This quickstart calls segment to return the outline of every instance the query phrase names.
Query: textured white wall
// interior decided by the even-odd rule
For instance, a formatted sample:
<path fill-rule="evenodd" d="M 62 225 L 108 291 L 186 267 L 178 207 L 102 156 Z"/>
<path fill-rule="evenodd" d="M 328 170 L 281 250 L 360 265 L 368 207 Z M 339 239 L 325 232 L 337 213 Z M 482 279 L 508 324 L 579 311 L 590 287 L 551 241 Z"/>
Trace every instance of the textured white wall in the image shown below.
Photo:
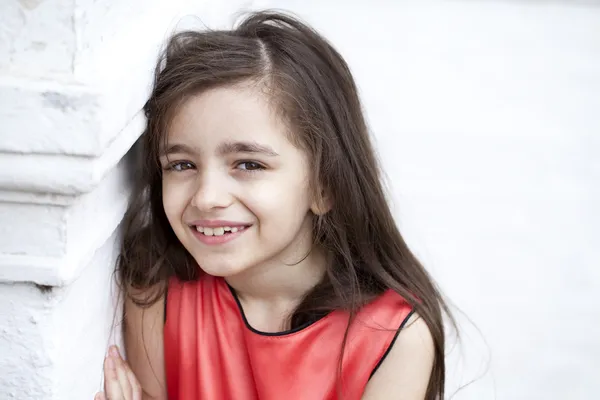
<path fill-rule="evenodd" d="M 119 341 L 120 334 L 118 314 L 116 304 L 116 290 L 113 286 L 111 266 L 115 263 L 116 236 L 112 235 L 95 253 L 76 280 L 66 286 L 53 288 L 43 291 L 28 283 L 10 283 L 0 284 L 1 297 L 0 304 L 0 347 L 2 354 L 0 361 L 0 399 L 92 399 L 96 391 L 100 388 L 101 368 L 106 349 L 110 342 Z"/>
<path fill-rule="evenodd" d="M 454 399 L 580 400 L 597 398 L 600 388 L 600 223 L 599 203 L 600 151 L 600 6 L 593 2 L 380 0 L 368 2 L 272 0 L 270 4 L 295 11 L 325 33 L 347 58 L 357 78 L 369 118 L 389 179 L 399 220 L 406 237 L 454 303 L 476 324 L 481 336 L 458 315 L 465 328 L 462 348 L 451 352 L 449 392 L 484 372 L 487 352 L 481 337 L 487 340 L 491 354 L 490 373 L 456 395 Z M 196 13 L 209 26 L 227 26 L 232 12 L 242 7 L 265 5 L 270 1 L 146 0 L 9 0 L 0 2 L 0 355 L 0 399 L 89 399 L 100 385 L 102 356 L 114 330 L 114 295 L 111 279 L 117 236 L 114 231 L 123 214 L 128 185 L 121 159 L 140 132 L 143 121 L 138 112 L 145 99 L 158 45 L 183 14 Z"/>

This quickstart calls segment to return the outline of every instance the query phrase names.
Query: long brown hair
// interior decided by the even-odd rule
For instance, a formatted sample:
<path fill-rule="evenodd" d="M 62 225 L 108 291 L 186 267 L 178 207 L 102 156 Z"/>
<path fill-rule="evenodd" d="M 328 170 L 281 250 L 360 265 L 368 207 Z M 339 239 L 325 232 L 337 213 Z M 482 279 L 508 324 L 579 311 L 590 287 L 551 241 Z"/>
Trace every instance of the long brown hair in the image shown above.
<path fill-rule="evenodd" d="M 122 246 L 117 268 L 119 281 L 125 294 L 141 305 L 151 304 L 164 295 L 168 278 L 174 275 L 183 280 L 198 279 L 199 268 L 177 239 L 168 222 L 162 206 L 162 181 L 158 153 L 173 115 L 185 99 L 210 88 L 250 81 L 265 85 L 276 109 L 288 124 L 295 144 L 305 150 L 311 159 L 313 185 L 316 197 L 323 195 L 332 206 L 329 212 L 314 218 L 314 237 L 317 244 L 324 247 L 332 256 L 324 280 L 308 293 L 291 317 L 292 328 L 320 315 L 336 309 L 348 310 L 351 316 L 363 305 L 387 289 L 393 289 L 407 300 L 429 327 L 434 340 L 435 359 L 426 399 L 443 399 L 445 378 L 443 313 L 450 316 L 446 305 L 429 275 L 406 245 L 393 218 L 382 183 L 380 169 L 364 118 L 355 83 L 347 64 L 336 50 L 314 30 L 291 16 L 273 12 L 257 12 L 247 16 L 232 30 L 179 32 L 171 38 L 157 66 L 153 90 L 145 108 L 148 126 L 139 143 L 135 189 L 125 218 Z M 134 290 L 156 288 L 153 296 L 142 299 L 133 295 Z"/>

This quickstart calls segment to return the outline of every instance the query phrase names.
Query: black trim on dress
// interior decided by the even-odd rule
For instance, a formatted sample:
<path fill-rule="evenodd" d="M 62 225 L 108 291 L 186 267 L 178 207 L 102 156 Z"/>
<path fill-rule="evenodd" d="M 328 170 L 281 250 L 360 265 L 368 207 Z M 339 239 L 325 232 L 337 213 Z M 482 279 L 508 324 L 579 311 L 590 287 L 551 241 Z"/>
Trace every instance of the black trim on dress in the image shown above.
<path fill-rule="evenodd" d="M 330 313 L 321 315 L 313 320 L 299 326 L 295 328 L 289 330 L 278 332 L 266 332 L 260 331 L 252 327 L 249 323 L 244 312 L 243 308 L 237 295 L 234 288 L 227 284 L 228 287 L 237 304 L 240 313 L 244 323 L 247 328 L 254 333 L 259 335 L 266 336 L 283 336 L 295 333 L 307 328 L 313 324 L 319 321 L 328 315 Z"/>
<path fill-rule="evenodd" d="M 168 291 L 169 285 L 167 284 L 165 288 L 164 301 L 164 324 L 166 324 L 167 318 L 167 307 Z"/>
<path fill-rule="evenodd" d="M 416 310 L 412 309 L 402 322 L 397 330 L 395 335 L 387 349 L 380 360 L 371 373 L 369 380 L 371 379 L 391 350 L 400 333 L 405 326 L 408 321 L 415 311 Z"/>

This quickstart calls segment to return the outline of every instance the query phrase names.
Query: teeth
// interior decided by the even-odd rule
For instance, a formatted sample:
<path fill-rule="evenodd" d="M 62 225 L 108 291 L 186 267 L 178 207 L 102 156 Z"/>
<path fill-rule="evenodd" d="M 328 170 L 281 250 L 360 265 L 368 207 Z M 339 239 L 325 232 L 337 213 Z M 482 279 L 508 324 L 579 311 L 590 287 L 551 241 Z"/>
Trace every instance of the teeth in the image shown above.
<path fill-rule="evenodd" d="M 235 233 L 244 229 L 246 227 L 240 226 L 242 227 L 231 227 L 227 226 L 221 227 L 206 227 L 196 226 L 196 230 L 201 233 L 202 233 L 207 236 L 220 236 L 226 233 L 227 232 Z"/>

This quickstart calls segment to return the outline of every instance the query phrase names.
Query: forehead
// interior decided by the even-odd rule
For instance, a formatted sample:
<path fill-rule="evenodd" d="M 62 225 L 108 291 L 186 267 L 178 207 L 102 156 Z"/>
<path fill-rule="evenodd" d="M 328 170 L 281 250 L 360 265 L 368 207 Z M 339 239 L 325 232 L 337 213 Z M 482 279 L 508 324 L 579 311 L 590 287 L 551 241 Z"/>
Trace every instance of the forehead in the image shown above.
<path fill-rule="evenodd" d="M 267 94 L 263 93 L 259 88 L 249 85 L 214 88 L 193 96 L 185 100 L 175 114 L 167 132 L 166 146 L 179 143 L 193 144 L 208 151 L 217 147 L 223 142 L 248 141 L 267 144 L 272 147 L 282 151 L 287 147 L 292 145 L 288 138 L 288 129 L 286 125 L 273 109 Z"/>

